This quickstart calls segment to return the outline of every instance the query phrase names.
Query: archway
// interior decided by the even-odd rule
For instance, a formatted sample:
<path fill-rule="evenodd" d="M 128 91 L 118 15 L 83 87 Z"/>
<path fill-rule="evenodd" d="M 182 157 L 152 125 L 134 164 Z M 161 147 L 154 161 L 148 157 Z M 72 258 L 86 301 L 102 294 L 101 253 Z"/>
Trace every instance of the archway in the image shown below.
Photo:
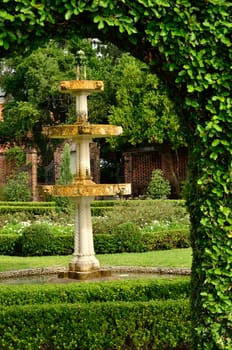
<path fill-rule="evenodd" d="M 232 125 L 231 68 L 232 47 L 231 40 L 232 29 L 231 22 L 231 2 L 215 0 L 202 1 L 184 0 L 144 0 L 130 1 L 102 0 L 96 1 L 44 0 L 40 2 L 24 0 L 4 0 L 1 11 L 2 18 L 0 40 L 2 47 L 1 56 L 12 55 L 14 51 L 31 49 L 52 37 L 59 38 L 75 36 L 96 37 L 107 39 L 122 49 L 129 51 L 135 56 L 149 63 L 151 68 L 169 85 L 170 94 L 178 106 L 189 141 L 190 157 L 190 177 L 187 204 L 190 212 L 192 228 L 191 237 L 193 250 L 192 289 L 193 349 L 231 349 L 231 315 L 232 239 L 231 233 L 232 223 L 231 209 L 232 205 L 232 149 L 231 145 Z"/>

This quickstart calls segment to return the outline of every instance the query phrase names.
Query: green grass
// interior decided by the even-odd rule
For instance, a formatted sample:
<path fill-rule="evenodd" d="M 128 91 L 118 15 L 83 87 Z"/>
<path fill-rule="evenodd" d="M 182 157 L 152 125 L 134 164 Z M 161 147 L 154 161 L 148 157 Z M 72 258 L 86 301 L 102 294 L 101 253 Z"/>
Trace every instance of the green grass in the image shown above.
<path fill-rule="evenodd" d="M 101 265 L 102 266 L 110 265 L 115 266 L 144 266 L 167 267 L 190 268 L 191 266 L 192 255 L 191 247 L 186 249 L 177 249 L 161 251 L 156 251 L 141 253 L 131 253 L 113 254 L 97 255 Z M 23 269 L 34 268 L 57 267 L 67 267 L 73 256 L 54 256 L 32 257 L 21 257 L 1 256 L 0 254 L 0 271 L 7 271 Z"/>

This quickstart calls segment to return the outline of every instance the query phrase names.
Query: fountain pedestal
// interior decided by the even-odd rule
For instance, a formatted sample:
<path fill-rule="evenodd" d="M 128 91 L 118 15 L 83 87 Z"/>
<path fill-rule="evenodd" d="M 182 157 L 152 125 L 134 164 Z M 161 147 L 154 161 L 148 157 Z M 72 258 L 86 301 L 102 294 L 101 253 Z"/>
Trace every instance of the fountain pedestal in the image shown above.
<path fill-rule="evenodd" d="M 127 195 L 131 193 L 131 185 L 123 183 L 121 184 L 97 184 L 91 180 L 90 155 L 89 145 L 94 138 L 117 136 L 123 132 L 121 126 L 90 124 L 88 121 L 88 115 L 87 98 L 90 93 L 103 91 L 103 82 L 90 80 L 76 80 L 72 81 L 65 81 L 60 83 L 60 92 L 73 94 L 76 98 L 76 106 L 77 120 L 75 124 L 69 125 L 55 126 L 44 128 L 44 132 L 51 138 L 69 139 L 76 144 L 76 173 L 73 183 L 69 185 L 65 185 L 43 186 L 43 191 L 53 196 L 68 197 L 72 198 L 75 204 L 75 228 L 74 249 L 73 258 L 69 265 L 69 272 L 60 274 L 60 277 L 66 277 L 78 279 L 86 279 L 104 276 L 110 274 L 110 272 L 102 271 L 98 260 L 95 255 L 94 249 L 91 213 L 91 202 L 95 197 L 104 196 Z"/>

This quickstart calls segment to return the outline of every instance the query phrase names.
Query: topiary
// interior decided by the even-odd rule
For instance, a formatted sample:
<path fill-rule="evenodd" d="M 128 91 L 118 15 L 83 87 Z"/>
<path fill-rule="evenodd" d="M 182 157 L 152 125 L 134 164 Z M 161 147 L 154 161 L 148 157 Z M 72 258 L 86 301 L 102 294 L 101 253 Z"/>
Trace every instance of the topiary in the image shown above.
<path fill-rule="evenodd" d="M 152 199 L 165 199 L 170 195 L 171 191 L 171 187 L 169 182 L 166 178 L 165 180 L 163 173 L 161 169 L 154 169 L 152 173 L 151 180 L 148 186 L 147 191 L 147 196 Z"/>

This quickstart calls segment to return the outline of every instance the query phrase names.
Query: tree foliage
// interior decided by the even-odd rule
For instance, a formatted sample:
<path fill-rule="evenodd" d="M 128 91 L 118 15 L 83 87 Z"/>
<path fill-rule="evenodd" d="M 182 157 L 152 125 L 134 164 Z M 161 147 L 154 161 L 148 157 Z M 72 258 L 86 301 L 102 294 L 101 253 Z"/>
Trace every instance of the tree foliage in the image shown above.
<path fill-rule="evenodd" d="M 99 47 L 95 50 L 91 45 L 91 40 L 84 39 L 76 41 L 68 40 L 61 43 L 49 42 L 45 47 L 37 49 L 26 58 L 18 56 L 5 60 L 1 77 L 1 83 L 6 93 L 6 101 L 4 111 L 4 120 L 0 125 L 0 134 L 3 141 L 32 144 L 38 149 L 41 157 L 41 169 L 51 161 L 52 150 L 57 144 L 57 140 L 48 140 L 42 132 L 43 126 L 66 122 L 76 122 L 74 98 L 67 95 L 62 95 L 59 91 L 59 79 L 73 79 L 74 77 L 77 53 L 80 48 L 85 51 L 87 70 L 87 78 L 104 81 L 105 88 L 103 93 L 89 96 L 88 106 L 89 110 L 89 120 L 93 123 L 108 123 L 122 125 L 124 132 L 122 137 L 109 139 L 107 144 L 106 140 L 97 140 L 102 146 L 102 158 L 107 159 L 112 147 L 116 148 L 121 151 L 131 145 L 136 146 L 156 142 L 169 142 L 176 148 L 183 140 L 183 135 L 181 135 L 179 118 L 174 109 L 174 105 L 168 97 L 167 90 L 155 74 L 150 73 L 147 65 L 128 54 L 124 54 L 113 45 L 109 43 L 98 43 Z M 115 177 L 111 180 L 115 182 Z"/>
<path fill-rule="evenodd" d="M 124 54 L 118 61 L 112 74 L 112 79 L 115 83 L 116 104 L 110 108 L 109 123 L 123 126 L 123 137 L 112 139 L 110 143 L 114 144 L 139 145 L 144 144 L 169 142 L 175 147 L 184 143 L 184 138 L 180 129 L 180 120 L 175 110 L 175 106 L 168 96 L 167 91 L 165 87 L 155 74 L 150 73 L 147 65 L 137 60 L 128 54 Z"/>
<path fill-rule="evenodd" d="M 9 178 L 5 186 L 3 191 L 4 199 L 7 201 L 16 201 L 27 202 L 31 200 L 32 196 L 31 192 L 29 188 L 28 183 L 29 179 L 28 178 L 28 174 L 25 172 L 21 171 L 21 172 L 16 173 Z"/>
<path fill-rule="evenodd" d="M 50 42 L 45 48 L 39 48 L 26 57 L 20 56 L 16 56 L 4 61 L 1 77 L 1 85 L 6 94 L 6 102 L 4 106 L 4 121 L 0 125 L 1 141 L 15 141 L 19 144 L 25 143 L 34 145 L 38 149 L 42 159 L 42 164 L 48 164 L 53 153 L 52 150 L 56 145 L 58 141 L 52 141 L 42 134 L 42 130 L 43 126 L 66 122 L 72 113 L 72 99 L 67 95 L 60 95 L 58 87 L 61 80 L 75 77 L 74 56 L 64 52 L 64 49 L 54 42 Z"/>
<path fill-rule="evenodd" d="M 72 182 L 73 176 L 71 172 L 71 164 L 70 151 L 70 147 L 68 143 L 65 143 L 64 148 L 64 150 L 62 156 L 62 161 L 61 165 L 60 174 L 58 181 L 58 184 L 65 185 L 69 184 Z"/>
<path fill-rule="evenodd" d="M 147 195 L 149 198 L 156 199 L 166 199 L 169 194 L 170 196 L 171 191 L 171 187 L 169 181 L 166 179 L 165 178 L 161 169 L 154 169 L 152 173 L 151 179 L 147 189 Z"/>
<path fill-rule="evenodd" d="M 62 161 L 61 165 L 60 174 L 57 182 L 59 186 L 60 185 L 67 185 L 72 183 L 73 177 L 71 170 L 71 162 L 70 151 L 70 147 L 68 143 L 65 143 L 63 152 L 62 157 Z M 61 211 L 66 212 L 71 209 L 72 203 L 72 202 L 70 198 L 66 197 L 55 197 L 55 201 L 57 206 Z"/>
<path fill-rule="evenodd" d="M 39 4 L 28 0 L 3 0 L 1 7 L 1 33 L 2 55 L 12 54 L 15 50 L 31 48 L 40 41 L 56 36 L 59 40 L 63 36 L 75 37 L 81 35 L 103 37 L 117 44 L 122 49 L 126 48 L 134 55 L 149 63 L 151 68 L 168 84 L 170 93 L 179 107 L 191 150 L 189 167 L 190 179 L 188 198 L 187 202 L 191 219 L 191 235 L 193 251 L 192 288 L 193 349 L 231 349 L 231 316 L 232 238 L 231 234 L 232 224 L 232 149 L 231 145 L 232 125 L 231 68 L 232 46 L 231 40 L 232 30 L 231 18 L 232 12 L 231 1 L 223 0 L 148 0 L 126 1 L 106 0 L 98 1 L 42 0 Z"/>

